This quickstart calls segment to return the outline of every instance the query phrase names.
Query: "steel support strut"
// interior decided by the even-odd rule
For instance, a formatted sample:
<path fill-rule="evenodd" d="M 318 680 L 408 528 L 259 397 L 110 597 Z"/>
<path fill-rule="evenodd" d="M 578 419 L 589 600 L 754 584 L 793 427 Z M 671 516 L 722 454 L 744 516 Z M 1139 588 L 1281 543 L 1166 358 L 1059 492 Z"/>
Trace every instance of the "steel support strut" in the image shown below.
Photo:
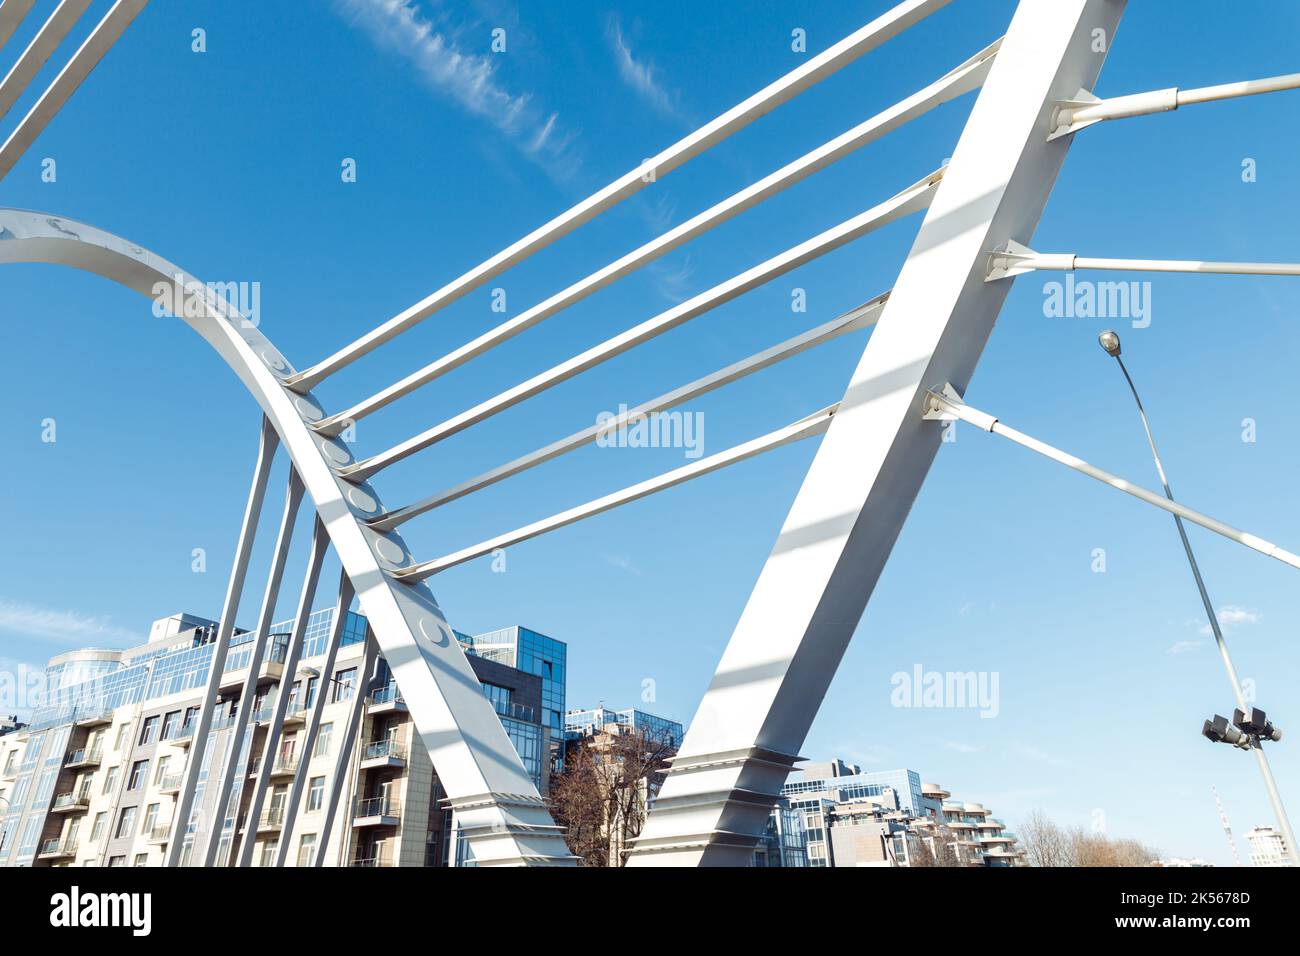
<path fill-rule="evenodd" d="M 271 466 L 279 441 L 278 436 L 268 418 L 263 417 L 260 435 L 259 450 L 213 649 L 205 692 L 198 716 L 181 785 L 173 811 L 172 827 L 164 861 L 165 866 L 179 866 L 211 730 L 216 700 L 220 687 L 259 519 Z M 210 822 L 210 832 L 219 832 L 223 821 L 215 819 Z M 197 831 L 194 836 L 194 846 L 199 847 L 201 836 Z"/>
<path fill-rule="evenodd" d="M 1082 88 L 1093 88 L 1123 11 L 1124 0 L 1024 0 L 1019 7 L 906 262 L 836 415 L 824 438 L 633 851 L 629 865 L 745 865 L 754 847 L 927 472 L 939 445 L 939 435 L 919 415 L 931 384 L 967 385 L 1006 295 L 1007 283 L 985 283 L 988 251 L 1008 236 L 1030 237 L 1065 156 L 1069 140 L 1046 141 L 1056 103 Z"/>

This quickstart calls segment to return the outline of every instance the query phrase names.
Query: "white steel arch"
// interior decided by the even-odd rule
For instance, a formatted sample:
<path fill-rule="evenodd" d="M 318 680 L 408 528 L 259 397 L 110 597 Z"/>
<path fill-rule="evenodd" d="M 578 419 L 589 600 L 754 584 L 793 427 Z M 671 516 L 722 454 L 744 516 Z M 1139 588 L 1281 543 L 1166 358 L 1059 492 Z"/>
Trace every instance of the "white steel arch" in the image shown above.
<path fill-rule="evenodd" d="M 478 865 L 535 863 L 570 864 L 572 860 L 533 783 L 428 586 L 398 583 L 391 575 L 414 562 L 398 532 L 376 532 L 364 522 L 384 509 L 370 486 L 353 484 L 336 476 L 334 468 L 351 462 L 351 454 L 343 443 L 311 433 L 308 423 L 324 416 L 311 393 L 296 395 L 281 385 L 295 371 L 267 337 L 219 297 L 206 294 L 202 283 L 170 262 L 126 240 L 90 226 L 38 212 L 0 208 L 0 263 L 43 263 L 64 265 L 95 273 L 153 299 L 161 286 L 189 290 L 195 314 L 181 316 L 221 357 L 256 400 L 306 488 L 406 700 L 414 722 L 469 839 Z M 174 819 L 172 847 L 178 853 L 184 822 Z"/>

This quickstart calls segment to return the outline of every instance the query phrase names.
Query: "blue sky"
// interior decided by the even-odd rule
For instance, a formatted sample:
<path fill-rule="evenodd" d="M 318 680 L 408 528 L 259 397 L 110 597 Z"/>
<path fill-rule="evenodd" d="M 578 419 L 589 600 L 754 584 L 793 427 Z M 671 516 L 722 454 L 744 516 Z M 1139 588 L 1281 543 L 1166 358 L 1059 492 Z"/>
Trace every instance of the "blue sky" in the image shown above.
<path fill-rule="evenodd" d="M 400 310 L 801 62 L 789 39 L 801 27 L 813 54 L 887 9 L 886 1 L 536 4 L 419 0 L 223 3 L 152 4 L 0 188 L 0 203 L 83 219 L 156 250 L 206 280 L 260 282 L 262 328 L 301 368 Z M 883 769 L 908 765 L 1015 824 L 1036 807 L 1062 822 L 1140 838 L 1172 854 L 1230 862 L 1209 787 L 1217 786 L 1236 831 L 1273 822 L 1252 760 L 1199 738 L 1200 720 L 1233 705 L 1169 517 L 964 425 L 940 453 L 803 751 Z M 227 369 L 179 320 L 153 317 L 148 302 L 94 277 L 46 267 L 7 267 L 1 275 L 0 432 L 9 472 L 0 555 L 0 664 L 9 671 L 79 645 L 124 646 L 167 612 L 218 613 L 255 445 L 258 410 Z M 1123 381 L 1094 339 L 1107 324 L 1120 329 L 1177 493 L 1186 503 L 1294 549 L 1300 546 L 1297 425 L 1286 394 L 1300 337 L 1293 279 L 1079 275 L 1150 281 L 1151 323 L 1044 315 L 1046 274 L 1017 280 L 967 398 L 1020 428 L 1151 487 L 1156 479 Z M 432 584 L 454 627 L 471 632 L 520 622 L 570 643 L 569 705 L 638 703 L 645 679 L 655 681 L 654 712 L 690 718 L 817 445 L 808 441 L 511 550 L 504 575 L 480 560 L 438 576 Z M 1035 238 L 1036 249 L 1087 255 L 1296 261 L 1298 94 L 1282 94 L 1108 124 L 1079 136 Z M 847 218 L 927 174 L 950 155 L 972 98 L 938 110 L 360 424 L 355 448 L 370 454 Z M 515 456 L 821 322 L 889 287 L 920 221 L 913 217 L 855 243 L 384 473 L 378 484 L 386 503 L 401 504 Z M 938 77 L 1003 32 L 1014 3 L 961 0 L 500 279 L 512 315 Z M 1300 11 L 1279 3 L 1257 17 L 1225 17 L 1219 3 L 1131 4 L 1101 80 L 1102 96 L 1279 74 L 1298 68 Z M 1299 589 L 1283 565 L 1194 529 L 1193 540 L 1241 672 L 1281 727 L 1297 725 Z M 406 526 L 417 556 L 433 557 L 683 463 L 681 449 L 586 449 Z M 690 405 L 704 414 L 706 454 L 780 426 L 838 399 L 867 338 L 860 332 Z M 484 288 L 327 382 L 317 394 L 339 409 L 501 321 Z M 892 707 L 890 676 L 920 664 L 925 670 L 997 672 L 1000 713 Z M 1300 806 L 1300 761 L 1290 740 L 1272 750 L 1280 789 Z M 243 623 L 255 616 L 264 552 L 245 596 Z M 807 313 L 790 311 L 793 288 L 807 290 Z M 42 158 L 57 160 L 57 182 L 41 182 Z M 207 549 L 208 573 L 191 572 L 196 547 Z M 193 28 L 206 30 L 207 53 L 191 52 Z M 340 163 L 356 159 L 357 182 L 341 182 Z M 40 441 L 44 418 L 57 421 L 57 442 Z M 505 29 L 506 52 L 490 53 L 493 29 Z M 1092 572 L 1095 548 L 1106 549 L 1106 573 Z M 1257 441 L 1242 441 L 1244 418 L 1256 420 Z"/>

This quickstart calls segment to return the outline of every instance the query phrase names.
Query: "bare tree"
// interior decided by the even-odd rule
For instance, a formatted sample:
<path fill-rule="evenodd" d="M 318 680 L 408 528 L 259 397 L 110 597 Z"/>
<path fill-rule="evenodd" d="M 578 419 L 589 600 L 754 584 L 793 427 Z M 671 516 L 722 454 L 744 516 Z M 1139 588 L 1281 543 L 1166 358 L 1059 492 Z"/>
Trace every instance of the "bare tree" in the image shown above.
<path fill-rule="evenodd" d="M 1027 862 L 1032 866 L 1042 867 L 1076 866 L 1073 854 L 1074 849 L 1068 835 L 1040 811 L 1036 810 L 1017 829 L 1017 836 L 1025 849 Z"/>
<path fill-rule="evenodd" d="M 1102 833 L 1089 831 L 1080 826 L 1067 831 L 1050 820 L 1040 811 L 1035 811 L 1017 829 L 1018 836 L 1025 849 L 1029 865 L 1044 867 L 1122 867 L 1149 866 L 1158 858 L 1159 852 L 1132 839 L 1111 839 Z"/>
<path fill-rule="evenodd" d="M 565 828 L 570 850 L 590 866 L 623 866 L 631 850 L 631 842 L 642 831 L 649 802 L 659 791 L 669 759 L 676 751 L 670 739 L 621 726 L 586 737 L 568 750 L 565 769 L 551 781 L 551 806 L 558 824 Z"/>

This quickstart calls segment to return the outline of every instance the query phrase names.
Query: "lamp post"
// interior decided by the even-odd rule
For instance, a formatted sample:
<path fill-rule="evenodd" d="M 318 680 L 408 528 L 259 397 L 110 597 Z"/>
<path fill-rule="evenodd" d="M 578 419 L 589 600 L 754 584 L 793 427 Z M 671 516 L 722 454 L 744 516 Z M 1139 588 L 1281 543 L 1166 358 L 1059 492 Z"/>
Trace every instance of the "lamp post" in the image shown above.
<path fill-rule="evenodd" d="M 1180 516 L 1174 514 L 1174 520 L 1226 672 L 1240 712 L 1249 716 L 1253 710 L 1247 704 L 1212 602 L 1208 593 Z M 1263 748 L 1260 735 L 1250 734 L 1248 728 L 1243 728 L 1246 732 L 1247 745 L 1242 749 L 1250 749 L 1255 753 L 1270 801 L 1287 845 L 1287 850 L 1294 864 L 1300 861 L 1293 832 Z M 1133 381 L 1122 359 L 1119 336 L 1112 329 L 1100 333 L 1099 343 L 1103 350 L 1116 360 L 1133 395 L 1165 495 L 1171 502 L 1175 500 L 1161 461 L 1145 411 Z"/>

